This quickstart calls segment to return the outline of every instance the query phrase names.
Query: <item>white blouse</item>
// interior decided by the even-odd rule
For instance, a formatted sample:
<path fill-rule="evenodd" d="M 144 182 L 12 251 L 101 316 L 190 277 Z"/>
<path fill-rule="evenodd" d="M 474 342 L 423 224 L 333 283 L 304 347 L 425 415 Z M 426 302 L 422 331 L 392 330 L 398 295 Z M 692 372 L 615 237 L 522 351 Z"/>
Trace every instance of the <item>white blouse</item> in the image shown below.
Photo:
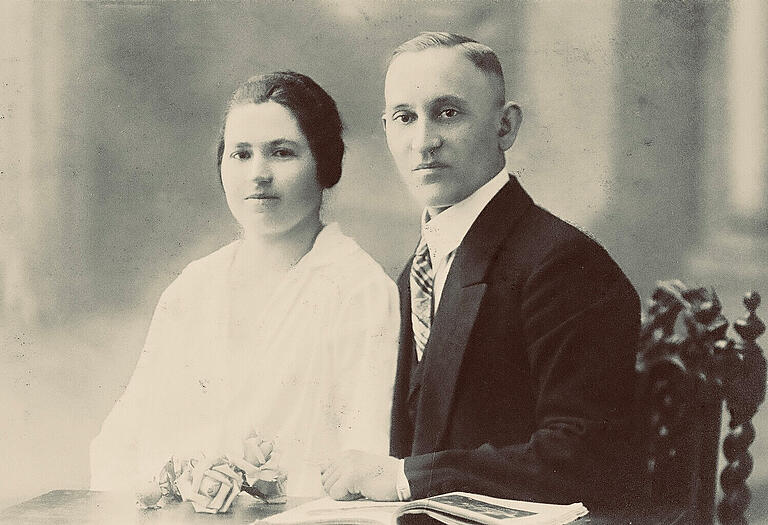
<path fill-rule="evenodd" d="M 95 490 L 131 490 L 152 479 L 171 455 L 183 457 L 202 451 L 236 449 L 247 432 L 253 429 L 266 438 L 275 439 L 288 480 L 288 495 L 322 495 L 318 466 L 344 448 L 388 454 L 390 415 L 399 326 L 398 289 L 376 262 L 334 224 L 324 226 L 311 249 L 266 296 L 241 291 L 248 290 L 230 270 L 241 241 L 234 242 L 193 263 L 165 290 L 156 308 L 142 354 L 124 394 L 114 406 L 91 445 L 91 488 Z"/>

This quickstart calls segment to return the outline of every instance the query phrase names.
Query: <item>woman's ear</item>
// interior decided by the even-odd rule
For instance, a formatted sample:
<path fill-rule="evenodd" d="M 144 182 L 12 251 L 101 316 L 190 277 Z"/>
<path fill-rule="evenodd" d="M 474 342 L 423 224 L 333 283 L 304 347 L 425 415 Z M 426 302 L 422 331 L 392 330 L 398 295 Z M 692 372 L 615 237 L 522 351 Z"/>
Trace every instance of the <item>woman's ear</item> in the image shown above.
<path fill-rule="evenodd" d="M 499 137 L 499 144 L 502 151 L 508 150 L 514 143 L 519 129 L 522 122 L 522 111 L 519 105 L 511 101 L 505 103 L 502 112 L 500 124 L 498 133 Z"/>

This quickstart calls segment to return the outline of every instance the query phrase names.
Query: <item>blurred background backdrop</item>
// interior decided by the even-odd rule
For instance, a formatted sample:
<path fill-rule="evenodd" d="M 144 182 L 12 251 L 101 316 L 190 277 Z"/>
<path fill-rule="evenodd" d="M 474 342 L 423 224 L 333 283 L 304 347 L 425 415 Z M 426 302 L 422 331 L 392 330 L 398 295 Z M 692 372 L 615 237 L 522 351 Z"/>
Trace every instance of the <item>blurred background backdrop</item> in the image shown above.
<path fill-rule="evenodd" d="M 724 2 L 695 0 L 615 2 L 379 1 L 147 2 L 34 2 L 0 1 L 0 406 L 1 508 L 50 489 L 88 487 L 88 444 L 130 377 L 159 294 L 189 262 L 230 241 L 237 233 L 215 175 L 214 148 L 224 104 L 236 84 L 256 72 L 290 68 L 310 75 L 336 98 L 346 125 L 347 155 L 342 183 L 329 195 L 324 209 L 395 277 L 418 238 L 418 209 L 398 179 L 379 124 L 385 63 L 392 48 L 423 29 L 465 33 L 495 48 L 506 71 L 508 93 L 522 105 L 525 119 L 516 144 L 508 154 L 508 166 L 539 203 L 595 235 L 625 270 L 645 299 L 658 279 L 673 278 L 716 288 L 731 318 L 742 314 L 740 294 L 754 287 L 768 295 L 768 140 L 768 8 L 759 0 Z M 751 522 L 768 521 L 768 465 L 758 460 L 752 480 Z M 755 457 L 768 455 L 768 415 L 759 413 Z"/>

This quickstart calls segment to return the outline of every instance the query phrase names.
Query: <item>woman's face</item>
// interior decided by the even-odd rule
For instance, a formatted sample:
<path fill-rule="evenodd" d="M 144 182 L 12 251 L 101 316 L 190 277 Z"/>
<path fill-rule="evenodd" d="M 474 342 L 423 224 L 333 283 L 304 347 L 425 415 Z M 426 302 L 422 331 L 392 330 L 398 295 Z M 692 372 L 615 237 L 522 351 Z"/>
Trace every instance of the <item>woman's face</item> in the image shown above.
<path fill-rule="evenodd" d="M 225 122 L 224 141 L 225 145 L 221 165 L 221 175 L 227 201 L 232 214 L 245 230 L 247 235 L 282 235 L 290 232 L 298 225 L 319 222 L 319 212 L 322 200 L 322 188 L 316 179 L 316 162 L 308 142 L 291 111 L 278 103 L 268 101 L 260 104 L 250 103 L 235 106 L 230 111 Z"/>

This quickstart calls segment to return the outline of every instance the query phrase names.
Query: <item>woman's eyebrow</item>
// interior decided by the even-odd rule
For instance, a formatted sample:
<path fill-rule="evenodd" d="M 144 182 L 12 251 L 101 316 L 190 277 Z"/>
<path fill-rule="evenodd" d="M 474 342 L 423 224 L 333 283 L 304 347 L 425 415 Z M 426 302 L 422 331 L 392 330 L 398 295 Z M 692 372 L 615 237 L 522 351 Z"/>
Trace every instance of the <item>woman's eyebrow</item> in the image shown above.
<path fill-rule="evenodd" d="M 271 147 L 282 145 L 290 145 L 295 146 L 299 144 L 291 139 L 281 137 L 281 138 L 274 139 L 265 143 L 266 146 Z"/>
<path fill-rule="evenodd" d="M 277 146 L 286 145 L 298 147 L 298 143 L 294 140 L 283 137 L 270 140 L 257 144 L 256 147 L 265 148 L 272 148 Z M 241 141 L 236 143 L 233 149 L 251 149 L 255 147 L 253 143 Z"/>

